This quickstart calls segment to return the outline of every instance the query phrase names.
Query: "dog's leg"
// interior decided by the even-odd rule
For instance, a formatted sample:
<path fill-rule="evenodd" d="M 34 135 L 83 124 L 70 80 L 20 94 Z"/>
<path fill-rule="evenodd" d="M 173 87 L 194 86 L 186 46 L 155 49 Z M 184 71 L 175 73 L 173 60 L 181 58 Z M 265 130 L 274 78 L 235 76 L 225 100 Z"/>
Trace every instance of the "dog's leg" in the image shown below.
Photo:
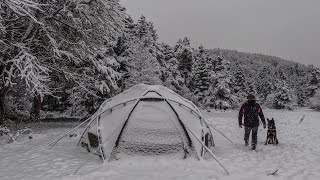
<path fill-rule="evenodd" d="M 268 140 L 268 144 L 271 144 L 271 140 L 269 136 Z"/>
<path fill-rule="evenodd" d="M 265 145 L 267 145 L 268 141 L 268 134 L 267 132 L 266 142 L 265 140 Z"/>
<path fill-rule="evenodd" d="M 275 133 L 275 142 L 276 140 L 275 145 L 278 145 L 278 141 L 276 131 Z"/>

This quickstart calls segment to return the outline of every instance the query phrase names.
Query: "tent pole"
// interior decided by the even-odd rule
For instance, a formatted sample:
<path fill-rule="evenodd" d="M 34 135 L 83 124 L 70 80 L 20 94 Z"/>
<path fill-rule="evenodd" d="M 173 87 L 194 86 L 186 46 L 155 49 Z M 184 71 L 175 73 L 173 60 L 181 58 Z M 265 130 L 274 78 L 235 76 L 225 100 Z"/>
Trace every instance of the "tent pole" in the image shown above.
<path fill-rule="evenodd" d="M 235 143 L 231 140 L 225 135 L 220 131 L 213 125 L 209 122 L 207 120 L 203 119 L 203 121 L 204 121 L 211 127 L 224 137 L 233 144 Z"/>
<path fill-rule="evenodd" d="M 185 123 L 183 123 L 179 116 L 176 112 L 175 110 L 170 103 L 166 100 L 169 105 L 173 110 L 176 113 L 177 117 L 186 129 L 194 136 L 196 140 L 200 142 L 200 143 L 210 154 L 217 162 L 224 170 L 227 174 L 227 175 L 231 175 L 230 174 L 223 164 L 218 160 L 218 159 L 213 153 L 203 142 L 199 140 L 193 132 L 187 127 Z"/>
<path fill-rule="evenodd" d="M 114 134 L 116 132 L 122 127 L 122 125 L 120 126 L 114 131 L 113 132 L 103 143 L 102 141 L 102 145 L 101 143 L 98 148 L 93 152 L 83 164 L 78 168 L 76 170 L 73 174 L 74 176 L 78 171 L 79 170 L 80 170 L 95 154 L 99 149 L 100 151 L 104 143 L 106 143 Z"/>
<path fill-rule="evenodd" d="M 124 124 L 118 127 L 103 143 L 102 141 L 102 145 L 100 142 L 100 148 L 98 147 L 88 158 L 73 174 L 74 175 L 76 174 L 78 170 L 82 168 L 92 157 L 99 149 L 103 150 L 102 149 L 103 144 L 107 142 L 113 135 L 117 130 L 121 129 L 121 126 L 123 131 L 123 129 L 130 117 L 132 113 L 140 101 L 140 97 L 139 99 L 137 99 L 134 106 L 129 114 L 127 119 Z M 118 141 L 120 136 L 121 136 L 121 131 L 117 140 Z"/>
<path fill-rule="evenodd" d="M 90 120 L 91 118 L 91 117 L 89 118 L 85 121 L 80 124 L 73 129 L 65 133 L 64 134 L 64 135 L 57 139 L 53 141 L 48 144 L 50 146 L 49 150 L 50 149 L 59 141 L 64 137 L 73 131 L 78 128 L 86 122 Z M 114 106 L 100 113 L 99 113 L 98 117 L 99 116 L 106 111 L 112 109 L 114 107 L 120 105 L 118 104 Z M 80 142 L 83 135 L 83 133 L 78 143 L 78 146 Z M 130 101 L 125 101 L 127 102 L 132 101 L 132 100 L 128 100 Z M 132 99 L 134 100 L 136 99 Z M 121 102 L 120 104 L 122 104 Z"/>
<path fill-rule="evenodd" d="M 88 119 L 81 123 L 79 125 L 72 129 L 64 133 L 62 136 L 55 140 L 49 143 L 49 144 L 47 145 L 51 147 L 48 149 L 50 149 L 58 143 L 59 141 L 70 133 L 78 128 L 85 123 L 91 119 L 92 118 L 88 118 Z"/>
<path fill-rule="evenodd" d="M 184 124 L 184 125 L 191 133 L 195 138 L 195 139 L 201 143 L 201 144 L 209 153 L 218 163 L 224 170 L 227 174 L 227 175 L 231 175 L 230 174 L 223 164 L 222 164 L 214 154 L 203 142 L 199 140 L 193 132 Z"/>

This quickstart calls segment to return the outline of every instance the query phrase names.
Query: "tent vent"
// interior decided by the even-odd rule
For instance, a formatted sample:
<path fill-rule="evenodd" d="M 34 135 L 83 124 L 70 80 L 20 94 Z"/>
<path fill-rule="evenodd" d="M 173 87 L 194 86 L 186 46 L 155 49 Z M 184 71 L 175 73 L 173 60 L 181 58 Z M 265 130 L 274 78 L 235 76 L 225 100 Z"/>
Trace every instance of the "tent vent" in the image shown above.
<path fill-rule="evenodd" d="M 164 99 L 160 98 L 143 98 L 139 100 L 142 101 L 155 102 L 164 101 Z"/>
<path fill-rule="evenodd" d="M 96 148 L 100 145 L 99 144 L 98 137 L 95 135 L 89 132 L 88 133 L 88 137 L 90 144 L 91 147 Z"/>

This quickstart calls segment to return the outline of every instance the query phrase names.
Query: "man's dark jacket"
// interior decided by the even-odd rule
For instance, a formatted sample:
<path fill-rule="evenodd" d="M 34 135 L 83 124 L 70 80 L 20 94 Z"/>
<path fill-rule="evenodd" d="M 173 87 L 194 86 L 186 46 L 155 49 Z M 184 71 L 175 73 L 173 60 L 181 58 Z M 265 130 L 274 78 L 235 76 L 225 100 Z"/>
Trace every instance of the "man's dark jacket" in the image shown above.
<path fill-rule="evenodd" d="M 263 114 L 262 110 L 259 104 L 254 101 L 247 101 L 247 102 L 243 104 L 239 112 L 238 120 L 239 122 L 239 126 L 242 125 L 249 127 L 258 127 L 259 125 L 259 120 L 258 116 L 259 116 L 263 124 L 266 124 L 264 115 Z M 242 122 L 242 118 L 244 115 L 244 125 Z"/>

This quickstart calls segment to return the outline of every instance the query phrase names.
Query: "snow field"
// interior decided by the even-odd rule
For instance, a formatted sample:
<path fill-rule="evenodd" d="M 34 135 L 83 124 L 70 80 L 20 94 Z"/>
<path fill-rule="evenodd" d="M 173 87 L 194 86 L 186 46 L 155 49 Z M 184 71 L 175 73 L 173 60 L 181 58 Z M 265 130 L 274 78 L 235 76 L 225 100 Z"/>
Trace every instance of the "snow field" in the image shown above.
<path fill-rule="evenodd" d="M 282 179 L 289 180 L 315 180 L 320 178 L 320 124 L 319 117 L 320 113 L 308 110 L 285 111 L 265 110 L 264 113 L 267 118 L 274 118 L 276 123 L 278 139 L 280 144 L 277 146 L 269 145 L 265 146 L 264 143 L 266 136 L 267 130 L 259 128 L 257 152 L 251 151 L 249 147 L 244 147 L 243 136 L 244 130 L 238 127 L 237 117 L 238 111 L 229 111 L 225 112 L 215 111 L 208 113 L 204 113 L 206 118 L 235 143 L 233 144 L 226 140 L 220 135 L 214 131 L 216 146 L 213 151 L 222 163 L 227 167 L 231 174 L 229 177 L 225 173 L 213 159 L 208 156 L 207 160 L 199 161 L 193 156 L 184 160 L 180 157 L 174 156 L 158 156 L 154 157 L 148 156 L 138 156 L 126 157 L 103 164 L 99 158 L 94 156 L 86 165 L 82 167 L 76 175 L 71 175 L 89 156 L 85 149 L 76 147 L 77 142 L 82 129 L 77 130 L 78 137 L 67 137 L 62 140 L 52 149 L 48 150 L 46 145 L 61 133 L 71 129 L 67 127 L 39 130 L 35 130 L 33 139 L 23 138 L 11 144 L 5 144 L 3 137 L 1 138 L 0 153 L 0 180 L 19 179 L 62 179 L 66 180 L 103 179 L 121 180 L 126 179 L 141 180 L 148 179 L 213 179 L 230 180 L 234 179 L 265 180 Z M 274 172 L 279 169 L 275 176 L 267 176 L 266 174 Z M 304 121 L 299 125 L 300 118 L 305 115 Z"/>

